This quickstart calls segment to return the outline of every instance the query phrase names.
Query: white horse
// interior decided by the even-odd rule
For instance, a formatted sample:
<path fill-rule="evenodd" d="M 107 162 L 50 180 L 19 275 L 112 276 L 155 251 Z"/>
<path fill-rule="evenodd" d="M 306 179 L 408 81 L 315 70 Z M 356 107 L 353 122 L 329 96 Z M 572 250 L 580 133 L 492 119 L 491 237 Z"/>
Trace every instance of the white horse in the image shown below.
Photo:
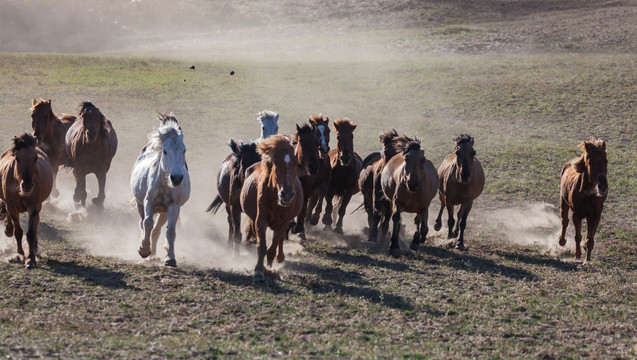
<path fill-rule="evenodd" d="M 160 114 L 159 119 L 162 124 L 149 135 L 149 143 L 145 146 L 133 167 L 130 183 L 137 204 L 137 208 L 141 219 L 140 224 L 143 236 L 138 251 L 143 258 L 156 254 L 156 245 L 163 225 L 168 222 L 166 233 L 166 244 L 167 256 L 164 262 L 165 266 L 176 267 L 174 248 L 175 236 L 175 228 L 180 212 L 180 208 L 189 198 L 191 185 L 185 158 L 186 147 L 183 142 L 183 133 L 174 115 L 166 115 Z M 160 214 L 155 224 L 153 217 L 156 213 Z"/>
<path fill-rule="evenodd" d="M 279 126 L 278 125 L 279 114 L 273 111 L 269 110 L 265 110 L 257 114 L 257 119 L 261 125 L 261 134 L 260 138 L 254 141 L 258 143 L 260 140 L 265 139 L 273 135 L 278 133 Z"/>

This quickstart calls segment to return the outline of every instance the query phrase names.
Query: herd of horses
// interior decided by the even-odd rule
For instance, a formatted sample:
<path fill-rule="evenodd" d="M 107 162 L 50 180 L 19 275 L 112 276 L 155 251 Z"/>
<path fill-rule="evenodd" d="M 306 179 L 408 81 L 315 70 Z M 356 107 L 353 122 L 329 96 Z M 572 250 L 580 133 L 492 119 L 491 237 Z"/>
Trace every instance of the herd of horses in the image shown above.
<path fill-rule="evenodd" d="M 278 113 L 265 110 L 257 115 L 261 125 L 261 138 L 246 142 L 229 141 L 230 153 L 222 163 L 217 174 L 217 195 L 206 211 L 216 212 L 224 204 L 228 221 L 228 245 L 238 254 L 241 244 L 256 243 L 258 258 L 253 277 L 256 282 L 265 280 L 265 259 L 270 267 L 274 260 L 284 261 L 283 243 L 290 231 L 305 240 L 305 227 L 323 222 L 324 228 L 342 234 L 347 205 L 356 193 L 361 192 L 368 221 L 368 241 L 384 244 L 392 221 L 389 252 L 394 257 L 400 256 L 399 237 L 402 213 L 413 213 L 416 227 L 410 246 L 414 251 L 427 240 L 429 207 L 438 193 L 441 205 L 434 227 L 435 231 L 442 229 L 442 213 L 447 210 L 448 238 L 455 238 L 455 248 L 463 251 L 466 222 L 473 203 L 484 189 L 485 175 L 474 148 L 474 138 L 464 133 L 454 138 L 453 149 L 438 168 L 427 158 L 420 139 L 407 137 L 392 129 L 379 133 L 382 150 L 361 158 L 354 148 L 354 131 L 357 125 L 345 117 L 331 123 L 336 139 L 336 148 L 330 149 L 330 119 L 321 115 L 311 116 L 306 124 L 296 125 L 296 134 L 278 135 Z M 85 101 L 78 106 L 77 115 L 53 113 L 50 100 L 33 100 L 31 111 L 33 135 L 25 133 L 14 137 L 10 147 L 0 157 L 0 217 L 8 237 L 15 236 L 18 252 L 27 268 L 35 267 L 37 251 L 37 229 L 42 203 L 50 196 L 60 196 L 54 183 L 59 166 L 71 167 L 76 184 L 73 199 L 80 206 L 84 206 L 87 197 L 85 177 L 92 173 L 97 177 L 99 190 L 92 203 L 100 210 L 104 207 L 106 175 L 119 144 L 111 122 L 91 102 Z M 190 183 L 182 130 L 175 116 L 159 114 L 160 126 L 152 131 L 132 170 L 130 184 L 140 218 L 141 239 L 138 251 L 141 257 L 154 256 L 161 229 L 166 224 L 166 266 L 176 266 L 174 245 L 180 208 L 190 197 Z M 558 243 L 564 247 L 569 212 L 575 227 L 575 258 L 581 258 L 581 227 L 583 218 L 587 220 L 586 261 L 590 261 L 595 235 L 608 189 L 605 141 L 592 139 L 581 143 L 582 155 L 564 165 L 561 177 L 561 206 L 562 230 Z M 23 231 L 18 217 L 21 212 L 28 213 L 27 250 L 22 247 Z M 244 212 L 248 219 L 245 225 L 245 240 L 242 240 L 241 217 Z M 267 247 L 266 232 L 269 227 L 273 232 L 271 244 Z M 454 206 L 460 206 L 455 221 Z"/>

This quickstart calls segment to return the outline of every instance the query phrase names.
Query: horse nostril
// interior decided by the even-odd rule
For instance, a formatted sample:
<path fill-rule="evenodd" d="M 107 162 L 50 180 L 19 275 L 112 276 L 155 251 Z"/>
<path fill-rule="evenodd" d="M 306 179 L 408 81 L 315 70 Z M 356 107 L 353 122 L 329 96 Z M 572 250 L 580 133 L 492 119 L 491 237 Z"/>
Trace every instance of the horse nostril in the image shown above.
<path fill-rule="evenodd" d="M 171 182 L 175 185 L 179 185 L 183 179 L 183 175 L 170 175 L 170 178 Z"/>

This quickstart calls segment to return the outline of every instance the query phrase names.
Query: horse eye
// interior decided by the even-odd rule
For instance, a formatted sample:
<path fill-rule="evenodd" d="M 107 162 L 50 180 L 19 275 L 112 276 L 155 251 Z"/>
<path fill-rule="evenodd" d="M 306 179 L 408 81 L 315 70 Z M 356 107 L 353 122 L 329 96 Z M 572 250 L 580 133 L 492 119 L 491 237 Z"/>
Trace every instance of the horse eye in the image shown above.
<path fill-rule="evenodd" d="M 167 151 L 165 150 L 163 150 L 163 154 L 166 155 L 167 153 Z"/>

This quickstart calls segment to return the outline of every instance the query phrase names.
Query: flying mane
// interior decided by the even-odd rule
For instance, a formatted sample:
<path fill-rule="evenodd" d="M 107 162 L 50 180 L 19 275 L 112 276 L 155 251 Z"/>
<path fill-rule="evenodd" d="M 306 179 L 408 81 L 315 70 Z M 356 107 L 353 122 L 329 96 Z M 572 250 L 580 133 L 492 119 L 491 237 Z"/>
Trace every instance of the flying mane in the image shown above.
<path fill-rule="evenodd" d="M 161 151 L 163 142 L 170 138 L 175 137 L 184 136 L 178 123 L 174 117 L 171 117 L 160 127 L 154 130 L 149 136 L 149 141 L 148 148 L 149 148 L 155 151 Z"/>
<path fill-rule="evenodd" d="M 30 110 L 30 114 L 33 115 L 38 107 L 40 107 L 40 106 L 48 103 L 48 101 L 43 99 L 40 99 L 36 101 L 29 110 Z M 51 107 L 49 107 L 49 117 L 52 118 L 56 118 L 56 116 Z"/>
<path fill-rule="evenodd" d="M 589 145 L 593 146 L 592 151 L 605 152 L 605 142 L 602 140 L 591 139 L 590 141 L 582 141 L 578 146 L 584 151 L 580 157 L 576 158 L 571 161 L 571 165 L 577 173 L 584 173 L 586 170 L 586 146 Z"/>

